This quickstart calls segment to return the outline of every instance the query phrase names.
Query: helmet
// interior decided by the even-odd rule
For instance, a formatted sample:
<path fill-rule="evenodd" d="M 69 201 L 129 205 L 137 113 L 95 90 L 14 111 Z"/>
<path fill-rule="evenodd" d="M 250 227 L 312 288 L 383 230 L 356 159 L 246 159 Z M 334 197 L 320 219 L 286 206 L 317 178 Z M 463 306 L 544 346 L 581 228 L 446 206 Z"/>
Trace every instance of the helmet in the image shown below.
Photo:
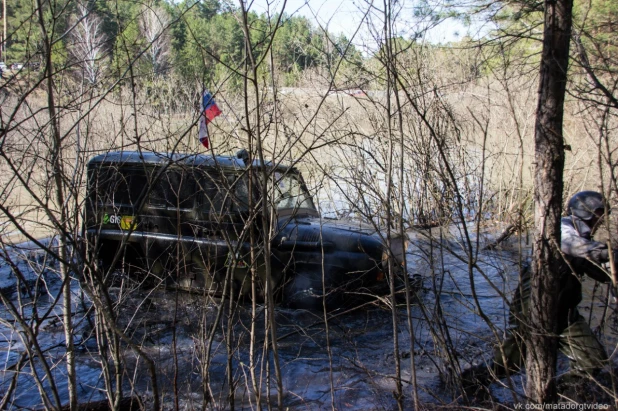
<path fill-rule="evenodd" d="M 605 210 L 605 202 L 603 197 L 600 193 L 593 191 L 583 191 L 574 195 L 568 202 L 568 211 L 569 215 L 573 215 L 585 220 L 589 220 L 593 218 L 594 215 L 599 216 L 603 214 Z M 601 214 L 597 213 L 601 209 Z"/>

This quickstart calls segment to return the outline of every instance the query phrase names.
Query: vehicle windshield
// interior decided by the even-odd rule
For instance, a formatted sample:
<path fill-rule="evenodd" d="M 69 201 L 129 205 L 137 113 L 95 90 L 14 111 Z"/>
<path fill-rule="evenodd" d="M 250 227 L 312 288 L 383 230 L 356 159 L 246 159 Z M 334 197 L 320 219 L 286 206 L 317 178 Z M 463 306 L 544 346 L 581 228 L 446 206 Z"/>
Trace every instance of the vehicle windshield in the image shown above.
<path fill-rule="evenodd" d="M 277 210 L 290 209 L 296 209 L 303 208 L 316 210 L 312 200 L 311 196 L 301 182 L 299 175 L 290 173 L 283 173 L 276 170 L 273 175 L 274 181 L 274 191 L 270 192 L 274 194 L 273 203 Z"/>

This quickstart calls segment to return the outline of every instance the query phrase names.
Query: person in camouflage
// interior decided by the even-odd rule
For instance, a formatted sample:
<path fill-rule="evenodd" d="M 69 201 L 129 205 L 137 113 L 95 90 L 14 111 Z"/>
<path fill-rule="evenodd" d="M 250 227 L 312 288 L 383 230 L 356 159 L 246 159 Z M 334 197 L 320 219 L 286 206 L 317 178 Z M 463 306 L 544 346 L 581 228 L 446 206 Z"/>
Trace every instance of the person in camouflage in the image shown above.
<path fill-rule="evenodd" d="M 605 243 L 595 241 L 591 238 L 595 229 L 605 214 L 605 203 L 601 194 L 593 191 L 582 191 L 571 198 L 568 204 L 567 216 L 561 219 L 561 250 L 567 263 L 561 276 L 558 322 L 560 332 L 559 349 L 570 359 L 572 372 L 584 375 L 600 369 L 607 361 L 607 355 L 602 345 L 594 335 L 589 325 L 579 313 L 577 307 L 582 299 L 582 290 L 581 281 L 584 274 L 599 282 L 606 283 L 610 281 L 610 273 L 603 268 L 603 264 L 609 261 L 609 249 Z M 462 374 L 463 386 L 489 382 L 491 369 L 495 377 L 505 377 L 507 368 L 510 373 L 517 372 L 523 365 L 525 357 L 525 347 L 522 334 L 527 317 L 530 295 L 530 278 L 529 265 L 522 270 L 521 279 L 511 304 L 509 316 L 509 327 L 506 340 L 494 351 L 493 365 L 483 370 L 472 368 Z"/>

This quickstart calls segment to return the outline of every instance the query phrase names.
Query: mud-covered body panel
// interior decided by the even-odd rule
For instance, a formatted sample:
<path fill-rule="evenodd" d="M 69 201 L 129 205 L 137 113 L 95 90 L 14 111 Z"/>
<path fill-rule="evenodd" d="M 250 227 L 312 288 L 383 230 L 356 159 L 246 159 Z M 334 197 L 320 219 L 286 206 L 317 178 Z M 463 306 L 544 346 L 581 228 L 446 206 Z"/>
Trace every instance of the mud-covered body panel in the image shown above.
<path fill-rule="evenodd" d="M 290 219 L 279 220 L 279 232 L 273 240 L 273 252 L 277 252 L 283 260 L 291 260 L 296 267 L 306 265 L 324 267 L 326 271 L 357 272 L 365 272 L 377 269 L 381 269 L 383 249 L 379 236 L 375 235 L 375 231 L 364 227 L 357 229 L 345 224 L 331 220 L 322 219 L 315 217 L 304 216 Z"/>

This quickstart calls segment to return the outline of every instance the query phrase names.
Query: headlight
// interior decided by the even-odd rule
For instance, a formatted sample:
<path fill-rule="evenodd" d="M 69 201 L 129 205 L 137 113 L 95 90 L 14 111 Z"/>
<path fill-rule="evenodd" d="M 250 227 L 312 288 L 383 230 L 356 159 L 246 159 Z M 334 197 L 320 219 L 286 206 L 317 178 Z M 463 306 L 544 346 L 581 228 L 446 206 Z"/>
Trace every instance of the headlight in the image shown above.
<path fill-rule="evenodd" d="M 407 249 L 409 245 L 409 239 L 404 240 L 403 247 L 402 245 L 401 238 L 396 238 L 391 241 L 391 251 L 390 255 L 394 257 L 397 264 L 399 264 L 403 266 L 405 258 L 405 254 Z M 382 253 L 382 262 L 385 266 L 389 257 L 389 252 L 385 249 Z"/>
<path fill-rule="evenodd" d="M 389 254 L 387 250 L 385 249 L 382 253 L 382 262 L 385 264 L 387 261 L 389 257 Z"/>

